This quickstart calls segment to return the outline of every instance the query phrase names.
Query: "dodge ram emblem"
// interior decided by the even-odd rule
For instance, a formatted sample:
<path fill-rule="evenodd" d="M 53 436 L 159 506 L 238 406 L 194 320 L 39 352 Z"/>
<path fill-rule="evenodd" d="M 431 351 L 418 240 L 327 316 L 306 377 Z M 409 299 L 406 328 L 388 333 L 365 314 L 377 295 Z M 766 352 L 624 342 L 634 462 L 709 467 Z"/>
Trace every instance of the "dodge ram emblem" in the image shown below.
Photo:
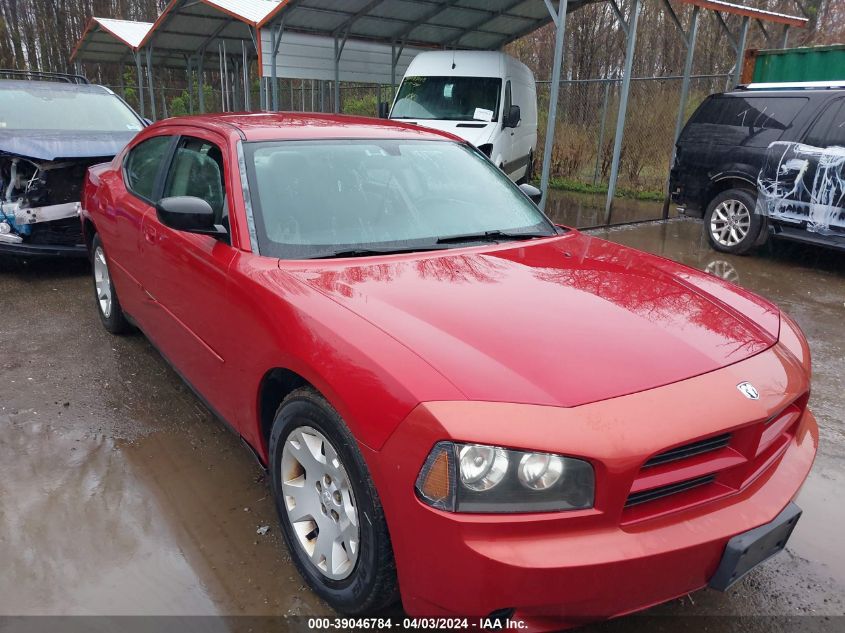
<path fill-rule="evenodd" d="M 743 382 L 737 385 L 737 389 L 744 395 L 748 398 L 752 400 L 759 400 L 759 393 L 755 387 L 751 383 L 747 382 Z"/>

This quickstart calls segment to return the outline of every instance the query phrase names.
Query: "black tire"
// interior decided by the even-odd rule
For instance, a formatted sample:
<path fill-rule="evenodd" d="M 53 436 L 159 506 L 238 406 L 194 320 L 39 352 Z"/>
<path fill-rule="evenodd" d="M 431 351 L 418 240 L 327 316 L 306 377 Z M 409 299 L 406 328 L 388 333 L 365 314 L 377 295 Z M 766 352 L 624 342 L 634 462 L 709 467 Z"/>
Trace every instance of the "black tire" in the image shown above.
<path fill-rule="evenodd" d="M 95 234 L 92 241 L 90 253 L 93 284 L 97 311 L 104 328 L 113 335 L 121 335 L 131 332 L 133 328 L 127 319 L 123 311 L 108 270 L 108 260 L 103 246 L 98 234 Z M 104 308 L 97 282 L 101 278 L 103 264 L 108 277 L 107 285 L 109 289 L 110 302 L 108 309 Z M 97 261 L 99 257 L 103 257 L 100 265 Z"/>
<path fill-rule="evenodd" d="M 398 600 L 398 588 L 394 558 L 386 522 L 378 495 L 356 442 L 340 416 L 320 394 L 309 386 L 294 391 L 285 398 L 276 413 L 269 441 L 269 464 L 272 490 L 283 534 L 293 561 L 302 577 L 318 595 L 339 612 L 350 615 L 362 615 L 377 612 Z M 330 579 L 312 562 L 295 532 L 288 514 L 282 486 L 282 461 L 284 446 L 291 434 L 302 427 L 310 427 L 320 432 L 330 443 L 348 474 L 359 519 L 359 546 L 357 559 L 351 572 L 346 578 L 339 580 Z M 304 487 L 310 490 L 311 483 L 306 478 Z"/>
<path fill-rule="evenodd" d="M 534 159 L 533 150 L 529 152 L 528 158 L 528 162 L 525 175 L 518 180 L 517 184 L 522 184 L 531 183 L 534 178 Z"/>
<path fill-rule="evenodd" d="M 742 188 L 733 188 L 718 194 L 709 204 L 704 215 L 704 229 L 711 247 L 720 252 L 738 255 L 743 255 L 765 242 L 766 235 L 762 233 L 765 227 L 765 218 L 756 212 L 756 192 Z"/>

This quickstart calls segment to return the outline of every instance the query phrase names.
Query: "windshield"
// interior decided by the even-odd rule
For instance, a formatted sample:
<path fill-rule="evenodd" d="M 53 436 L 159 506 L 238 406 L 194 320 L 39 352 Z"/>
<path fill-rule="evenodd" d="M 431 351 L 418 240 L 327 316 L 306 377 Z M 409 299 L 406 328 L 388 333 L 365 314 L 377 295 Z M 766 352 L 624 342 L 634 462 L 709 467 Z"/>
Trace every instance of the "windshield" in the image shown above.
<path fill-rule="evenodd" d="M 333 140 L 329 141 L 293 141 L 245 143 L 245 154 L 257 235 L 261 254 L 287 259 L 330 257 L 353 249 L 418 250 L 453 247 L 465 243 L 533 236 L 556 235 L 556 228 L 503 173 L 468 146 L 448 141 L 360 140 Z M 478 239 L 462 238 L 468 235 L 478 235 Z M 487 232 L 500 233 L 495 238 Z"/>
<path fill-rule="evenodd" d="M 115 95 L 104 92 L 92 92 L 63 89 L 33 88 L 4 88 L 0 92 L 0 130 L 34 130 L 116 132 L 140 131 L 143 125 L 133 111 Z"/>
<path fill-rule="evenodd" d="M 413 76 L 404 78 L 391 114 L 391 119 L 419 119 L 493 122 L 498 120 L 499 112 L 499 104 L 502 82 L 498 78 Z"/>

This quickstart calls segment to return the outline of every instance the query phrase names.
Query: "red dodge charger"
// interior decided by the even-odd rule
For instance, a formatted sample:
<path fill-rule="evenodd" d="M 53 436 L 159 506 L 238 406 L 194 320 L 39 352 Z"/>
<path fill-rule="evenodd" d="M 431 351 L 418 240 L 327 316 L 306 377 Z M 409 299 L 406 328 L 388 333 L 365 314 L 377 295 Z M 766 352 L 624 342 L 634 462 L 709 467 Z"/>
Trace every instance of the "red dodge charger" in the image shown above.
<path fill-rule="evenodd" d="M 245 440 L 269 471 L 281 526 L 295 564 L 315 592 L 343 614 L 369 614 L 400 598 L 408 615 L 515 619 L 538 631 L 632 612 L 709 585 L 723 590 L 782 548 L 801 514 L 793 500 L 812 466 L 818 440 L 817 424 L 807 405 L 811 369 L 808 345 L 795 323 L 770 303 L 729 283 L 672 262 L 556 226 L 482 154 L 453 136 L 409 125 L 322 115 L 248 114 L 170 119 L 149 127 L 110 163 L 89 169 L 81 219 L 91 255 L 97 306 L 104 327 L 115 335 L 138 327 L 214 412 Z"/>

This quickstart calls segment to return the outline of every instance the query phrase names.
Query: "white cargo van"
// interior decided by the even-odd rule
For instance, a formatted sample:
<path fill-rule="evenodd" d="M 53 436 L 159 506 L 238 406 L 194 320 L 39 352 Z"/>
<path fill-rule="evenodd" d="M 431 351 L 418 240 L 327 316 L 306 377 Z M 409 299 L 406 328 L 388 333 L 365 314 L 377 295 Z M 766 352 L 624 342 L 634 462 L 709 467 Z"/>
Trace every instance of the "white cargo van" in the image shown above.
<path fill-rule="evenodd" d="M 432 51 L 418 54 L 408 67 L 388 118 L 417 124 L 452 133 L 470 142 L 482 151 L 514 181 L 522 182 L 532 178 L 533 161 L 537 140 L 537 103 L 535 79 L 531 70 L 513 57 L 499 52 L 473 51 Z"/>

